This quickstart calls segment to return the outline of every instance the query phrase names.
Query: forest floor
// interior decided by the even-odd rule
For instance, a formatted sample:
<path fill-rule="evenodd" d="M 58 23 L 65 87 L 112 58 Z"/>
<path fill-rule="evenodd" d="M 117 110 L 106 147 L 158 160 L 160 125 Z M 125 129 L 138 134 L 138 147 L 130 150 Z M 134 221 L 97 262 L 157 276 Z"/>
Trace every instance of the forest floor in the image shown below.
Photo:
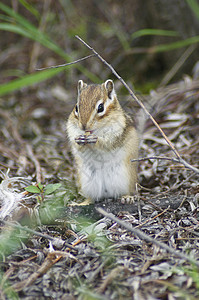
<path fill-rule="evenodd" d="M 199 299 L 199 277 L 198 273 L 199 253 L 199 175 L 183 165 L 168 159 L 175 158 L 175 155 L 157 129 L 150 120 L 145 119 L 140 148 L 140 158 L 152 157 L 139 162 L 139 171 L 138 198 L 135 203 L 122 205 L 119 200 L 114 202 L 110 201 L 84 206 L 76 205 L 84 199 L 77 193 L 75 185 L 75 166 L 67 140 L 65 130 L 65 121 L 75 102 L 75 91 L 66 91 L 61 85 L 52 86 L 48 88 L 34 88 L 14 93 L 1 102 L 0 119 L 2 135 L 0 139 L 1 169 L 4 174 L 0 187 L 1 195 L 11 198 L 12 207 L 8 209 L 4 219 L 8 222 L 14 221 L 15 227 L 9 223 L 1 223 L 0 267 L 1 271 L 0 299 L 142 299 Z M 188 163 L 195 167 L 199 167 L 199 82 L 197 78 L 185 77 L 182 81 L 156 90 L 142 99 L 179 153 Z M 120 225 L 115 221 L 105 218 L 96 211 L 96 207 L 101 207 L 117 216 L 120 220 L 145 233 L 152 241 L 147 240 Z M 123 97 L 121 103 L 127 111 L 136 113 L 141 110 L 134 105 L 129 97 Z M 42 182 L 33 193 L 25 192 L 23 188 Z M 27 232 L 21 225 L 35 230 L 35 232 Z M 166 157 L 167 159 L 152 159 L 157 156 Z M 15 195 L 15 203 L 12 202 L 12 195 Z M 154 241 L 162 242 L 157 245 Z M 168 246 L 171 251 L 163 246 Z M 121 87 L 118 82 L 117 88 Z M 16 195 L 20 195 L 19 200 Z"/>

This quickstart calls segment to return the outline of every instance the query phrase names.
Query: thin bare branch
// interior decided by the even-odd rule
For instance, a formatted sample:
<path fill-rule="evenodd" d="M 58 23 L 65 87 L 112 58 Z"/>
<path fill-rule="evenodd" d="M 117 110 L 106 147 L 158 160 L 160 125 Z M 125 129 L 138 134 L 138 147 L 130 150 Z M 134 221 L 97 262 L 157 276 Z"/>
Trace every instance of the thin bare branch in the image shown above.
<path fill-rule="evenodd" d="M 157 156 L 153 156 L 151 157 L 147 157 L 135 159 L 132 159 L 131 162 L 139 161 L 150 160 L 160 159 L 163 160 L 168 160 L 173 162 L 182 164 L 189 169 L 190 169 L 196 172 L 197 174 L 199 170 L 193 166 L 190 166 L 190 164 L 188 164 L 185 160 L 181 158 L 180 159 L 165 157 Z"/>
<path fill-rule="evenodd" d="M 157 159 L 163 160 L 167 160 L 179 163 L 179 159 L 166 157 L 156 156 L 152 156 L 150 157 L 145 157 L 136 159 L 132 159 L 131 162 L 141 161 L 150 160 L 157 160 L 155 159 L 159 160 Z"/>
<path fill-rule="evenodd" d="M 84 57 L 72 62 L 64 64 L 57 65 L 43 68 L 39 68 L 35 70 L 39 71 L 48 69 L 57 68 L 64 67 L 74 64 L 78 63 L 89 58 L 96 56 L 95 54 L 91 54 L 93 55 L 89 55 L 85 57 Z"/>
<path fill-rule="evenodd" d="M 111 213 L 107 213 L 104 209 L 100 208 L 96 208 L 96 209 L 99 213 L 115 222 L 126 229 L 131 232 L 137 236 L 142 240 L 144 240 L 153 244 L 167 251 L 173 255 L 180 258 L 197 266 L 198 268 L 199 266 L 199 262 L 185 254 L 182 253 L 168 246 L 168 245 L 161 242 L 153 238 L 152 238 L 142 231 L 136 228 L 133 228 L 132 225 L 126 222 L 121 220 L 115 216 Z"/>
<path fill-rule="evenodd" d="M 173 145 L 167 137 L 166 135 L 155 120 L 145 107 L 143 103 L 138 99 L 134 93 L 123 79 L 107 61 L 101 56 L 90 46 L 83 40 L 78 36 L 76 34 L 76 38 L 79 40 L 95 54 L 105 65 L 109 67 L 114 75 L 119 79 L 129 92 L 133 99 L 142 107 L 145 112 L 150 118 L 155 125 L 159 130 L 169 145 L 170 146 L 177 157 L 180 158 L 180 156 L 179 154 Z"/>
<path fill-rule="evenodd" d="M 30 285 L 33 284 L 36 279 L 44 274 L 56 263 L 62 258 L 62 255 L 58 255 L 58 257 L 54 252 L 50 252 L 45 259 L 41 266 L 27 278 L 23 280 L 12 285 L 11 288 L 15 290 L 16 291 L 20 291 Z M 8 287 L 8 291 L 10 288 L 11 287 Z"/>
<path fill-rule="evenodd" d="M 171 141 L 168 138 L 164 132 L 160 127 L 156 121 L 146 108 L 143 103 L 139 100 L 131 89 L 123 79 L 115 70 L 102 56 L 98 54 L 98 52 L 89 45 L 82 39 L 78 36 L 76 34 L 76 38 L 81 42 L 97 56 L 112 72 L 120 81 L 125 87 L 128 91 L 131 96 L 140 106 L 152 121 L 154 124 L 158 129 L 163 137 L 174 153 L 177 158 L 177 162 L 182 164 L 186 167 L 199 174 L 199 169 L 193 166 L 188 163 L 183 159 L 181 157 L 177 150 L 175 148 Z"/>

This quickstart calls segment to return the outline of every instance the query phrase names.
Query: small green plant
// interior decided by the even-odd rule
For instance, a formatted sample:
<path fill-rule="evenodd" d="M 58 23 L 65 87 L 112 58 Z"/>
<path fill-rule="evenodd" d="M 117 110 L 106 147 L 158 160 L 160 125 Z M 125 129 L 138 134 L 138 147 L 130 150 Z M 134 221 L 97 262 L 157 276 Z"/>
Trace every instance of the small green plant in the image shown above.
<path fill-rule="evenodd" d="M 109 248 L 107 247 L 111 245 L 111 243 L 107 238 L 105 235 L 104 230 L 104 229 L 106 226 L 106 224 L 102 222 L 94 222 L 96 221 L 88 218 L 89 217 L 84 218 L 80 218 L 80 217 L 76 219 L 77 231 L 79 231 L 79 234 L 85 236 L 88 240 L 94 244 L 96 248 L 103 251 L 103 250 Z"/>
<path fill-rule="evenodd" d="M 61 183 L 49 184 L 48 183 L 45 187 L 43 184 L 39 183 L 36 185 L 31 185 L 25 188 L 26 191 L 30 193 L 36 194 L 38 195 L 37 198 L 38 201 L 41 202 L 43 201 L 45 196 L 53 193 L 61 187 Z"/>
<path fill-rule="evenodd" d="M 11 227 L 7 227 L 3 228 L 0 234 L 0 261 L 2 261 L 6 258 L 4 257 L 14 252 L 21 247 L 21 242 L 25 243 L 30 235 L 28 232 L 20 230 L 19 228 Z"/>

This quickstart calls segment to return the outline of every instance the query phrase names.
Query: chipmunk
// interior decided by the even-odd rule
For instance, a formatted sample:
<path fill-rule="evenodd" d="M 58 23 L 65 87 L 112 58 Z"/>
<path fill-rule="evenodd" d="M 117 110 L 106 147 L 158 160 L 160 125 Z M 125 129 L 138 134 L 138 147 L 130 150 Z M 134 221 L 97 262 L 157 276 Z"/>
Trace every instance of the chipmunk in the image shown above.
<path fill-rule="evenodd" d="M 133 120 L 124 112 L 117 98 L 113 81 L 109 79 L 100 85 L 91 84 L 89 86 L 80 79 L 78 83 L 78 94 L 77 103 L 69 117 L 67 123 L 67 134 L 72 147 L 72 151 L 77 165 L 77 183 L 81 194 L 87 198 L 96 201 L 103 199 L 112 198 L 116 199 L 121 198 L 121 202 L 130 202 L 135 189 L 135 185 L 137 180 L 137 162 L 131 162 L 131 159 L 137 159 L 138 155 L 138 138 Z"/>

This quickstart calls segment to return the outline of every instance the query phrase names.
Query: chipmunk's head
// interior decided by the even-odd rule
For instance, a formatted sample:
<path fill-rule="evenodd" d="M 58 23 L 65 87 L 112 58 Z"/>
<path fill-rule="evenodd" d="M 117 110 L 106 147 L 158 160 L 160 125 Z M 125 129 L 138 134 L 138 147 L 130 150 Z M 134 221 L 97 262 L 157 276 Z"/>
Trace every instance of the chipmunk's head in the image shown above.
<path fill-rule="evenodd" d="M 115 93 L 114 85 L 113 81 L 109 79 L 99 86 L 94 84 L 88 85 L 81 80 L 79 80 L 78 85 L 78 94 L 77 103 L 74 109 L 74 113 L 75 117 L 78 121 L 79 126 L 83 131 L 90 130 L 94 130 L 103 126 L 103 124 L 107 122 L 111 116 L 111 115 L 116 109 L 120 108 L 120 106 Z"/>

